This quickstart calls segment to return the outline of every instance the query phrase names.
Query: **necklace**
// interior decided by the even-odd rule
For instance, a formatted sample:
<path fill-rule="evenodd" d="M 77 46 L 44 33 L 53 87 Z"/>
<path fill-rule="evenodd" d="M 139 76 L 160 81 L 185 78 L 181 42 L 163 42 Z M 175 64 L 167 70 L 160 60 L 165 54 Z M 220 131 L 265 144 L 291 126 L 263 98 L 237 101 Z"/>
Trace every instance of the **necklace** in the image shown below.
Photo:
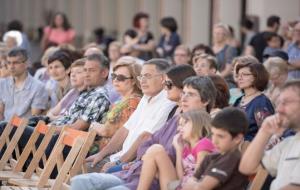
<path fill-rule="evenodd" d="M 246 95 L 243 96 L 240 103 L 241 105 L 245 105 L 246 104 L 250 101 L 255 97 L 256 97 L 256 96 L 261 94 L 262 93 L 258 91 L 254 91 L 256 92 Z"/>

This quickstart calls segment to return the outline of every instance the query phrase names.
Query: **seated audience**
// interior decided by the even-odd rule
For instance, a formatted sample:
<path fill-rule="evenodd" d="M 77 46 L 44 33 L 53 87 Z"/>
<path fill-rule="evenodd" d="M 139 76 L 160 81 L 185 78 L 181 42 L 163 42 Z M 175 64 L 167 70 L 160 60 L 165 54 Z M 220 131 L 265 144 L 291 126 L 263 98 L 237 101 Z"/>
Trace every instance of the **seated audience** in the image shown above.
<path fill-rule="evenodd" d="M 59 134 L 63 127 L 67 125 L 72 128 L 85 131 L 87 130 L 92 122 L 101 120 L 109 108 L 110 103 L 109 102 L 107 93 L 105 88 L 103 88 L 107 78 L 109 70 L 109 64 L 108 60 L 104 55 L 100 54 L 93 54 L 88 56 L 84 66 L 85 76 L 84 82 L 87 87 L 87 90 L 80 94 L 78 98 L 74 101 L 70 108 L 60 117 L 50 122 L 48 125 L 55 126 L 56 128 L 56 135 L 53 136 L 45 151 L 47 156 L 49 156 L 58 138 Z M 18 143 L 21 149 L 25 147 L 34 129 L 34 128 L 29 126 L 25 128 L 25 129 Z M 39 144 L 40 140 L 36 143 Z M 3 127 L 0 130 L 2 132 Z"/>
<path fill-rule="evenodd" d="M 212 48 L 214 53 L 215 53 L 218 65 L 218 70 L 220 73 L 222 77 L 229 77 L 232 73 L 232 68 L 231 64 L 234 57 L 237 56 L 237 52 L 236 48 L 232 47 L 229 44 L 228 46 L 227 42 L 230 32 L 228 26 L 229 25 L 221 24 L 222 23 L 215 25 L 213 31 L 213 44 Z"/>
<path fill-rule="evenodd" d="M 86 59 L 79 59 L 77 60 L 71 64 L 71 69 L 70 80 L 72 88 L 59 102 L 55 107 L 51 109 L 47 112 L 47 116 L 49 117 L 50 121 L 57 119 L 65 114 L 69 109 L 73 103 L 79 96 L 82 93 L 86 90 L 86 86 L 84 82 L 85 74 L 84 70 L 84 66 Z"/>
<path fill-rule="evenodd" d="M 268 58 L 264 63 L 264 65 L 269 74 L 269 85 L 265 92 L 265 95 L 270 99 L 273 104 L 274 106 L 278 97 L 281 92 L 280 88 L 282 87 L 287 80 L 288 78 L 288 66 L 287 62 L 282 59 L 278 57 L 270 57 L 272 58 Z"/>
<path fill-rule="evenodd" d="M 148 148 L 155 144 L 159 144 L 164 147 L 173 163 L 175 165 L 176 154 L 172 144 L 173 138 L 177 132 L 178 118 L 179 111 L 159 130 L 152 135 L 147 141 L 141 144 L 135 144 L 138 146 L 137 157 L 134 162 L 130 164 L 126 170 L 112 174 L 97 174 L 99 173 L 86 174 L 74 177 L 71 181 L 71 189 L 75 190 L 84 188 L 89 190 L 97 188 L 104 188 L 102 187 L 110 188 L 127 189 L 136 190 L 139 182 L 142 167 L 143 163 L 142 158 L 147 152 Z M 177 71 L 169 75 L 167 74 L 174 84 L 172 89 L 168 90 L 169 98 L 176 98 L 182 112 L 200 109 L 205 109 L 208 113 L 214 105 L 216 94 L 216 90 L 211 80 L 206 77 L 190 77 L 184 80 L 183 86 L 183 90 L 177 87 L 181 85 L 185 75 L 181 75 L 183 72 Z M 159 184 L 156 178 L 151 183 L 151 189 L 159 189 Z M 178 93 L 178 92 L 182 92 L 181 98 Z M 184 68 L 189 65 L 183 65 Z M 180 97 L 180 102 L 177 100 Z"/>
<path fill-rule="evenodd" d="M 216 58 L 210 55 L 206 54 L 201 54 L 195 57 L 194 56 L 193 63 L 194 61 L 193 67 L 196 72 L 198 76 L 205 76 L 212 75 L 217 73 L 217 62 Z"/>
<path fill-rule="evenodd" d="M 67 94 L 71 88 L 70 78 L 69 76 L 70 72 L 70 68 L 72 61 L 71 55 L 66 52 L 62 50 L 58 50 L 51 55 L 48 60 L 48 71 L 51 78 L 51 79 L 55 81 L 53 86 L 51 87 L 53 88 L 48 89 L 50 98 L 50 106 L 51 108 L 55 106 L 63 97 L 63 96 Z"/>
<path fill-rule="evenodd" d="M 174 105 L 174 103 L 167 99 L 166 91 L 163 90 L 163 86 L 165 78 L 164 76 L 164 72 L 169 66 L 165 59 L 151 59 L 143 65 L 140 76 L 138 76 L 143 94 L 144 94 L 134 113 L 130 116 L 128 120 L 124 125 L 124 127 L 119 128 L 112 137 L 109 143 L 98 153 L 86 159 L 88 168 L 88 171 L 93 172 L 91 171 L 99 172 L 103 165 L 108 162 L 118 161 L 130 148 L 138 137 L 142 134 L 146 137 L 151 135 L 157 130 L 161 128 L 166 121 L 169 114 Z M 130 159 L 133 155 L 131 152 L 128 156 Z"/>
<path fill-rule="evenodd" d="M 251 56 L 244 56 L 237 59 L 236 72 L 238 87 L 243 91 L 244 95 L 237 99 L 233 106 L 240 108 L 246 112 L 247 117 L 249 121 L 248 133 L 244 136 L 246 141 L 251 141 L 256 134 L 263 120 L 268 116 L 273 114 L 274 112 L 273 106 L 271 102 L 262 92 L 267 88 L 269 76 L 268 73 L 264 67 L 261 63 L 259 63 L 257 59 Z"/>
<path fill-rule="evenodd" d="M 272 33 L 268 34 L 266 38 L 267 46 L 264 50 L 263 53 L 263 57 L 264 59 L 266 55 L 267 56 L 274 53 L 274 52 L 279 51 L 280 51 L 283 46 L 284 41 L 281 36 L 276 33 Z"/>
<path fill-rule="evenodd" d="M 210 75 L 209 78 L 211 79 L 215 86 L 217 91 L 216 92 L 216 98 L 214 106 L 211 110 L 210 113 L 210 115 L 213 119 L 217 113 L 226 107 L 230 106 L 229 105 L 230 94 L 229 89 L 229 88 L 226 82 L 221 76 L 217 75 Z"/>
<path fill-rule="evenodd" d="M 255 173 L 257 168 L 260 164 L 275 178 L 271 185 L 270 190 L 275 190 L 279 189 L 284 190 L 298 190 L 300 185 L 300 166 L 299 159 L 300 151 L 299 147 L 300 143 L 299 137 L 300 133 L 299 127 L 300 119 L 298 112 L 300 108 L 300 81 L 298 80 L 288 82 L 281 88 L 281 92 L 276 103 L 276 114 L 272 115 L 265 119 L 256 136 L 250 144 L 244 154 L 241 161 L 239 168 L 241 172 L 248 175 Z M 269 150 L 265 151 L 266 147 L 269 142 L 271 137 L 274 135 L 278 136 L 288 128 L 296 131 L 296 135 L 287 138 L 282 141 Z"/>
<path fill-rule="evenodd" d="M 163 146 L 157 144 L 150 147 L 142 158 L 143 164 L 138 187 L 137 190 L 149 189 L 152 181 L 155 177 L 159 179 L 161 189 L 168 189 L 168 185 L 172 180 L 179 179 L 180 183 L 176 189 L 181 189 L 181 187 L 186 182 L 188 178 L 193 176 L 195 169 L 200 166 L 206 155 L 214 151 L 215 149 L 210 139 L 208 138 L 210 134 L 211 124 L 210 125 L 211 120 L 210 116 L 205 110 L 192 110 L 184 113 L 180 115 L 178 127 L 178 132 L 173 139 L 173 143 L 176 153 L 176 168 L 173 164 Z"/>
<path fill-rule="evenodd" d="M 211 124 L 212 126 L 211 130 L 212 132 L 212 141 L 219 153 L 214 153 L 206 156 L 197 170 L 193 178 L 189 179 L 182 189 L 185 190 L 195 190 L 204 189 L 211 190 L 232 189 L 236 190 L 241 189 L 246 189 L 248 182 L 248 177 L 240 173 L 238 169 L 241 157 L 241 153 L 239 149 L 239 145 L 243 140 L 244 136 L 246 133 L 248 124 L 246 116 L 244 112 L 239 109 L 230 107 L 232 108 L 225 108 L 216 115 Z"/>
<path fill-rule="evenodd" d="M 46 89 L 50 89 L 48 88 L 52 86 L 53 85 L 49 83 L 54 83 L 54 81 L 49 79 L 51 78 L 50 77 L 48 71 L 48 63 L 49 57 L 55 53 L 55 52 L 59 50 L 59 47 L 50 47 L 46 49 L 41 59 L 41 63 L 43 67 L 37 70 L 34 76 L 35 79 L 37 79 L 46 84 Z"/>
<path fill-rule="evenodd" d="M 299 20 L 295 26 L 294 25 L 293 32 L 293 38 L 292 42 L 288 45 L 287 51 L 289 59 L 289 79 L 299 79 L 300 77 L 300 50 L 299 46 L 300 42 L 300 22 Z"/>
<path fill-rule="evenodd" d="M 1 78 L 5 78 L 9 76 L 10 76 L 10 75 L 7 64 L 7 51 L 5 46 L 6 45 L 0 44 L 0 80 Z"/>
<path fill-rule="evenodd" d="M 183 45 L 178 45 L 180 46 L 177 46 L 174 52 L 173 58 L 173 62 L 175 65 L 186 64 L 190 64 L 190 54 L 191 54 L 190 50 L 187 46 Z"/>
<path fill-rule="evenodd" d="M 160 20 L 161 29 L 161 35 L 159 43 L 156 49 L 156 53 L 157 52 L 159 57 L 162 57 L 167 59 L 170 60 L 172 59 L 175 48 L 181 43 L 180 37 L 176 31 L 177 31 L 177 24 L 176 20 L 172 17 L 165 17 Z"/>
<path fill-rule="evenodd" d="M 117 92 L 121 95 L 121 100 L 115 103 L 111 108 L 107 115 L 101 123 L 97 123 L 95 122 L 91 124 L 91 128 L 95 129 L 100 137 L 101 137 L 100 144 L 102 146 L 106 145 L 110 139 L 120 127 L 122 127 L 136 109 L 141 99 L 142 95 L 140 84 L 137 77 L 140 76 L 142 66 L 133 60 L 125 62 L 122 58 L 114 65 L 113 71 L 111 75 L 113 86 Z"/>
<path fill-rule="evenodd" d="M 42 83 L 32 77 L 28 72 L 28 59 L 27 52 L 25 49 L 15 48 L 8 52 L 6 65 L 11 76 L 0 80 L 0 87 L 1 91 L 0 96 L 0 121 L 8 121 L 15 114 L 21 117 L 29 117 L 33 115 L 41 114 L 43 110 L 45 110 L 47 105 L 48 95 Z"/>

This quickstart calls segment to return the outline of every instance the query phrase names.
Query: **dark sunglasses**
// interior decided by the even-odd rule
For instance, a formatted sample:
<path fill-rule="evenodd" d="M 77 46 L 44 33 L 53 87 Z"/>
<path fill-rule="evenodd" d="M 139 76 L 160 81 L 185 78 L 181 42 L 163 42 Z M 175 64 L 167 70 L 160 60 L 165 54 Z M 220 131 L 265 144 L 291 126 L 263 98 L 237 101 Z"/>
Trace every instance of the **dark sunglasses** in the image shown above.
<path fill-rule="evenodd" d="M 169 90 L 171 90 L 174 84 L 173 85 L 172 81 L 165 81 L 164 83 L 165 87 Z"/>
<path fill-rule="evenodd" d="M 119 75 L 112 73 L 111 76 L 112 80 L 116 80 L 115 79 L 121 82 L 122 82 L 128 79 L 133 79 L 133 77 L 127 77 L 123 75 Z"/>

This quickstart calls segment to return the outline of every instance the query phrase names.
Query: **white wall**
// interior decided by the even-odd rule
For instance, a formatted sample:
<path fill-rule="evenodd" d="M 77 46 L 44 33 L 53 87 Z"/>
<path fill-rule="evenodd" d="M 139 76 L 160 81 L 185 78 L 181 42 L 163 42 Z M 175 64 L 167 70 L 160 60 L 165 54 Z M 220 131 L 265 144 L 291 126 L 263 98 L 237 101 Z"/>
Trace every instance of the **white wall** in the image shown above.
<path fill-rule="evenodd" d="M 282 22 L 296 20 L 300 15 L 300 1 L 298 0 L 248 0 L 247 3 L 247 14 L 250 15 L 254 15 L 259 16 L 260 20 L 259 26 L 260 30 L 264 30 L 266 27 L 266 21 L 269 16 L 274 14 L 280 16 L 282 20 Z"/>
<path fill-rule="evenodd" d="M 220 9 L 219 18 L 221 23 L 227 24 L 233 27 L 235 31 L 235 37 L 238 38 L 240 37 L 239 32 L 241 16 L 241 0 L 220 0 L 220 4 L 219 11 Z"/>
<path fill-rule="evenodd" d="M 20 19 L 24 24 L 26 31 L 36 29 L 37 27 L 44 26 L 44 15 L 46 11 L 62 11 L 66 13 L 70 20 L 78 35 L 86 41 L 95 27 L 105 27 L 108 33 L 112 33 L 117 31 L 120 37 L 124 31 L 132 26 L 132 17 L 138 11 L 144 11 L 150 14 L 150 28 L 157 40 L 160 34 L 159 27 L 159 21 L 164 16 L 174 16 L 178 22 L 179 30 L 185 44 L 192 46 L 198 43 L 203 43 L 208 44 L 210 31 L 209 25 L 210 19 L 210 6 L 211 0 L 84 0 L 0 0 L 0 24 L 4 25 L 13 19 Z M 294 20 L 300 16 L 300 0 L 248 0 L 247 14 L 259 16 L 261 29 L 265 29 L 265 23 L 268 16 L 272 14 L 277 14 L 282 17 L 282 21 L 289 20 Z M 220 21 L 232 25 L 238 34 L 240 18 L 240 0 L 219 0 L 218 16 Z"/>
<path fill-rule="evenodd" d="M 183 29 L 185 32 L 183 36 L 186 43 L 187 44 L 191 47 L 195 45 L 200 43 L 209 44 L 209 37 L 210 31 L 209 27 L 210 17 L 210 0 L 187 0 L 186 8 L 185 10 L 185 14 L 184 14 L 186 18 L 184 19 L 185 23 L 185 25 Z"/>

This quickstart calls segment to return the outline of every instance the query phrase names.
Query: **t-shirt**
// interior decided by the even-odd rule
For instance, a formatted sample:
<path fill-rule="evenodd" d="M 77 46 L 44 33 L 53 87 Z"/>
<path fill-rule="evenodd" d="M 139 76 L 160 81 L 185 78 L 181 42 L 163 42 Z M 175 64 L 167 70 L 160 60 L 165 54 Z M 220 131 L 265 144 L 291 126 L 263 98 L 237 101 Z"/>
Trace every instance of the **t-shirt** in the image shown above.
<path fill-rule="evenodd" d="M 206 156 L 203 161 L 201 165 L 196 172 L 194 176 L 198 179 L 200 179 L 200 180 L 206 176 L 210 176 L 215 178 L 220 182 L 218 187 L 215 188 L 215 190 L 241 190 L 245 189 L 248 183 L 248 178 L 247 176 L 240 173 L 238 169 L 241 157 L 241 152 L 237 149 L 222 155 L 222 154 L 218 153 L 214 153 Z"/>
<path fill-rule="evenodd" d="M 242 98 L 243 97 L 238 98 L 234 104 L 235 105 L 232 106 L 241 108 L 246 114 L 247 118 L 249 122 L 248 131 L 245 136 L 245 140 L 248 141 L 252 141 L 256 134 L 263 121 L 266 117 L 271 115 L 275 112 L 272 104 L 268 97 L 267 97 L 263 94 L 260 95 L 256 97 L 247 104 L 242 106 L 243 105 L 240 105 Z"/>
<path fill-rule="evenodd" d="M 215 148 L 211 140 L 205 137 L 201 139 L 200 139 L 196 145 L 195 147 L 187 147 L 189 146 L 184 147 L 183 152 L 182 159 L 182 163 L 184 172 L 184 176 L 182 180 L 181 184 L 183 184 L 187 181 L 189 177 L 193 176 L 195 170 L 197 166 L 196 167 L 197 160 L 197 156 L 199 152 L 204 151 L 210 152 L 210 153 L 215 151 Z"/>

